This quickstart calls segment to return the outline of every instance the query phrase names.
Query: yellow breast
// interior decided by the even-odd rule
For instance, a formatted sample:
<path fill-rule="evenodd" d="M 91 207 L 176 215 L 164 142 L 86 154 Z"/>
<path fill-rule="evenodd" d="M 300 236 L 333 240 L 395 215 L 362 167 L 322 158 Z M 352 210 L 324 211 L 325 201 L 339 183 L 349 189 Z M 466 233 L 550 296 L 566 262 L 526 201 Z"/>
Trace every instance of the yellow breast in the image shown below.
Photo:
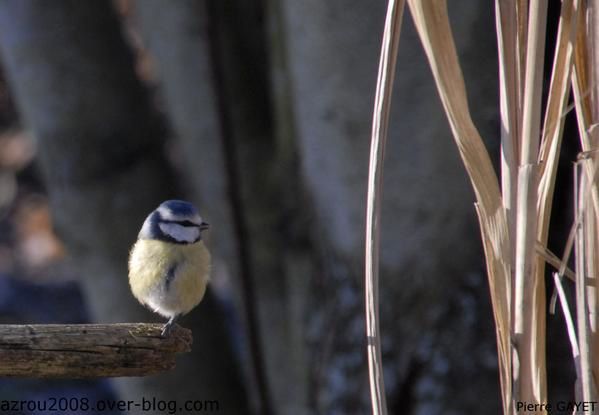
<path fill-rule="evenodd" d="M 186 314 L 200 302 L 204 295 L 210 272 L 210 255 L 203 242 L 199 241 L 193 244 L 177 244 L 154 240 L 139 239 L 134 245 L 131 252 L 129 262 L 129 283 L 134 296 L 142 303 L 150 306 L 161 314 L 169 317 L 174 314 Z M 175 269 L 170 282 L 165 283 L 169 271 Z"/>

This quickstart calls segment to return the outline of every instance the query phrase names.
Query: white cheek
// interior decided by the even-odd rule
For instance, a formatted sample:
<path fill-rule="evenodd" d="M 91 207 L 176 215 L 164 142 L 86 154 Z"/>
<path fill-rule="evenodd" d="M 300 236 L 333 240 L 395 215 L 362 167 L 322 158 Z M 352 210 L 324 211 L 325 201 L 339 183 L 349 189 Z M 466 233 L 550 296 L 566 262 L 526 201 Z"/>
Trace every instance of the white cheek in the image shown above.
<path fill-rule="evenodd" d="M 200 234 L 200 230 L 196 227 L 186 227 L 173 223 L 160 223 L 159 226 L 162 232 L 167 235 L 180 242 L 188 242 L 190 243 L 195 241 L 199 238 Z"/>
<path fill-rule="evenodd" d="M 160 215 L 160 217 L 164 220 L 175 220 L 175 218 L 171 211 L 170 210 L 163 207 L 160 207 L 157 209 Z"/>

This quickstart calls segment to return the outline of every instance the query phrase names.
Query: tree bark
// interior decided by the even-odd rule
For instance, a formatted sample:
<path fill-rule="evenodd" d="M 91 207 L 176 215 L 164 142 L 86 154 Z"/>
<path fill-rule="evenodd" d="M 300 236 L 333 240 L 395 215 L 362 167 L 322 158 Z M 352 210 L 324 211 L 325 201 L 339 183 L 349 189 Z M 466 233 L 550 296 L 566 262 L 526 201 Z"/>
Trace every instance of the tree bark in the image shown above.
<path fill-rule="evenodd" d="M 175 355 L 191 351 L 192 332 L 175 324 L 168 337 L 161 337 L 162 324 L 124 323 L 120 324 L 34 325 L 0 325 L 0 358 L 3 363 L 0 369 L 0 376 L 13 377 L 46 378 L 66 378 L 75 379 L 104 377 L 146 376 L 175 368 Z"/>
<path fill-rule="evenodd" d="M 150 314 L 134 301 L 128 286 L 126 265 L 128 252 L 146 215 L 167 198 L 182 197 L 172 171 L 164 157 L 163 124 L 133 70 L 133 60 L 120 32 L 119 23 L 108 1 L 85 2 L 64 0 L 49 3 L 32 0 L 1 0 L 0 5 L 0 46 L 8 77 L 19 107 L 38 144 L 40 165 L 50 197 L 55 224 L 81 273 L 85 294 L 96 319 L 103 322 L 132 321 L 149 319 Z M 163 399 L 190 399 L 198 394 L 227 403 L 221 411 L 233 414 L 245 413 L 248 409 L 236 359 L 230 344 L 222 309 L 209 290 L 202 304 L 183 320 L 183 324 L 193 328 L 199 339 L 193 352 L 183 357 L 177 369 L 167 374 L 118 382 L 125 398 L 148 394 Z"/>

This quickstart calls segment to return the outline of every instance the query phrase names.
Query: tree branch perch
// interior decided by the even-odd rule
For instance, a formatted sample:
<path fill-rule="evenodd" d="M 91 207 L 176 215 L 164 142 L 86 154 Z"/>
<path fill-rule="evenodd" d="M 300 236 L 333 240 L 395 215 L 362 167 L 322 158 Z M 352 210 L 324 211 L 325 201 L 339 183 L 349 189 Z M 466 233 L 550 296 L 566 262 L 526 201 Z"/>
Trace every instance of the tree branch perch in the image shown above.
<path fill-rule="evenodd" d="M 145 376 L 174 368 L 176 355 L 191 351 L 192 332 L 175 324 L 168 337 L 160 337 L 162 325 L 153 323 L 120 323 L 118 324 L 102 324 L 0 325 L 0 376 L 9 377 L 54 378 L 79 378 Z"/>

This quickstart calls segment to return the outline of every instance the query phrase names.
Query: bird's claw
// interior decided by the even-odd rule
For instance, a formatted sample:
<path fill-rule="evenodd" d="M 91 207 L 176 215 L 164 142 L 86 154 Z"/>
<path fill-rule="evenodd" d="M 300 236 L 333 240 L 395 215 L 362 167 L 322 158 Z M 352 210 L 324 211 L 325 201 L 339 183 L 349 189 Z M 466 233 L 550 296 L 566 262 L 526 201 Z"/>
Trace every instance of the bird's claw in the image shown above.
<path fill-rule="evenodd" d="M 175 322 L 179 316 L 177 315 L 172 317 L 171 317 L 166 324 L 162 327 L 161 336 L 162 338 L 167 337 L 170 333 L 173 327 Z"/>
<path fill-rule="evenodd" d="M 168 322 L 162 327 L 161 336 L 162 338 L 168 337 L 172 329 L 173 325 Z"/>

